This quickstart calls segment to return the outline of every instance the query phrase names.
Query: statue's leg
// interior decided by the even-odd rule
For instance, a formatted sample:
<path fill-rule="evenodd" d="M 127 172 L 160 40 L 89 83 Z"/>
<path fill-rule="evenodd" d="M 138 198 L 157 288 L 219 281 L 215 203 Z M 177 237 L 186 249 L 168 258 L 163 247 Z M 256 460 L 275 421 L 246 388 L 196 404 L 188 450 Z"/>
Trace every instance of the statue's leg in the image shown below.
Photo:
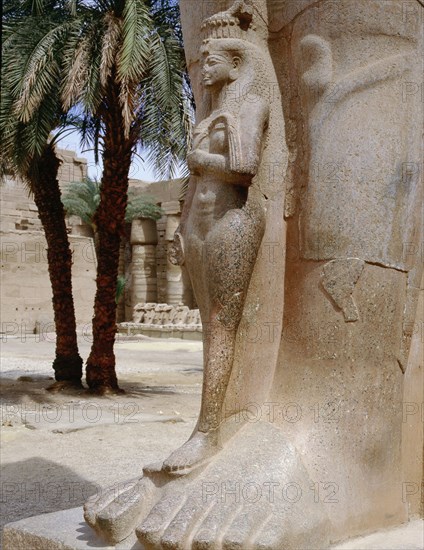
<path fill-rule="evenodd" d="M 201 410 L 196 431 L 187 443 L 173 453 L 164 463 L 164 469 L 169 472 L 182 473 L 202 464 L 215 454 L 220 445 L 218 429 L 222 419 L 221 412 L 232 368 L 237 331 L 241 318 L 247 290 L 264 231 L 264 221 L 261 209 L 246 208 L 230 210 L 209 232 L 203 244 L 202 267 L 204 286 L 198 285 L 206 295 L 208 307 L 202 308 L 203 295 L 197 298 L 201 309 L 207 310 L 207 317 L 203 313 L 204 349 L 204 373 Z"/>

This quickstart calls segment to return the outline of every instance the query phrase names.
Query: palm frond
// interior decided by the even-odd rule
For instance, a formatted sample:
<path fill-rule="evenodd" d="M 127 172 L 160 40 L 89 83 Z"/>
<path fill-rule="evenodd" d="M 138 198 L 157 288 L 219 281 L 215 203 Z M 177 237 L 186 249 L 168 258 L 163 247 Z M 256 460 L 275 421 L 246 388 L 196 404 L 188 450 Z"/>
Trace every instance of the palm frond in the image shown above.
<path fill-rule="evenodd" d="M 155 198 L 147 195 L 137 196 L 130 190 L 128 194 L 128 201 L 126 209 L 125 220 L 127 222 L 131 222 L 137 218 L 147 218 L 155 220 L 159 219 L 164 215 L 164 211 L 156 204 Z"/>
<path fill-rule="evenodd" d="M 81 17 L 77 22 L 74 31 L 70 35 L 64 48 L 63 67 L 64 81 L 62 87 L 61 96 L 65 111 L 78 102 L 82 103 L 87 111 L 95 111 L 102 100 L 102 88 L 100 78 L 101 53 L 105 29 L 104 18 L 96 19 L 89 14 L 85 18 Z"/>
<path fill-rule="evenodd" d="M 87 177 L 84 181 L 71 183 L 62 198 L 62 201 L 67 215 L 76 215 L 80 217 L 85 224 L 93 225 L 94 216 L 100 202 L 100 183 Z"/>
<path fill-rule="evenodd" d="M 118 275 L 117 279 L 116 292 L 115 298 L 116 304 L 118 304 L 125 290 L 125 288 L 127 284 L 127 280 L 125 276 L 123 275 Z"/>
<path fill-rule="evenodd" d="M 44 11 L 46 3 L 47 3 L 46 0 L 32 0 L 32 12 L 36 15 L 42 15 Z"/>
<path fill-rule="evenodd" d="M 167 179 L 174 177 L 184 161 L 191 137 L 194 114 L 189 93 L 185 84 L 183 55 L 177 40 L 169 30 L 157 29 L 152 38 L 151 46 L 153 63 L 149 66 L 149 72 L 142 83 L 144 94 L 142 105 L 139 115 L 142 119 L 140 126 L 140 138 L 142 146 L 148 153 L 147 160 L 154 168 L 159 177 Z"/>
<path fill-rule="evenodd" d="M 2 165 L 12 172 L 15 176 L 20 176 L 25 179 L 30 186 L 34 184 L 38 177 L 37 165 L 49 143 L 49 138 L 52 131 L 60 122 L 61 110 L 57 94 L 51 93 L 42 99 L 36 111 L 28 122 L 22 122 L 16 112 L 16 102 L 11 85 L 10 79 L 3 78 L 9 73 L 10 64 L 13 59 L 10 50 L 2 69 L 2 98 L 0 110 L 0 130 L 2 157 Z M 29 182 L 28 175 L 30 171 L 34 181 Z"/>
<path fill-rule="evenodd" d="M 146 3 L 142 0 L 134 0 L 130 1 L 126 1 L 122 16 L 122 45 L 117 57 L 118 79 L 128 78 L 130 81 L 137 82 L 142 78 L 145 73 L 149 59 L 150 51 L 150 34 L 152 30 L 152 21 Z"/>
<path fill-rule="evenodd" d="M 31 118 L 45 96 L 52 91 L 51 89 L 57 87 L 59 80 L 59 66 L 57 58 L 54 54 L 54 47 L 58 40 L 60 41 L 66 31 L 66 25 L 61 28 L 53 28 L 45 35 L 41 39 L 35 46 L 26 64 L 26 70 L 22 75 L 21 81 L 23 85 L 15 105 L 16 113 L 23 122 L 28 122 Z"/>
<path fill-rule="evenodd" d="M 81 37 L 77 31 L 70 39 L 66 45 L 64 56 L 64 61 L 63 65 L 64 73 L 64 79 L 62 87 L 61 96 L 64 109 L 66 110 L 79 101 L 88 77 L 88 65 L 90 42 L 90 36 L 86 35 Z"/>
<path fill-rule="evenodd" d="M 104 20 L 100 20 L 93 24 L 92 31 L 92 40 L 91 47 L 89 51 L 88 68 L 88 76 L 85 88 L 82 95 L 82 101 L 85 108 L 91 112 L 96 112 L 103 98 L 103 87 L 101 86 L 100 75 L 100 67 L 103 38 L 105 29 L 104 26 Z"/>
<path fill-rule="evenodd" d="M 93 225 L 94 216 L 100 202 L 101 184 L 96 180 L 90 179 L 88 176 L 84 181 L 71 183 L 62 198 L 62 200 L 65 210 L 68 215 L 77 215 L 87 224 Z M 130 222 L 136 218 L 148 218 L 156 220 L 163 216 L 163 211 L 156 203 L 155 199 L 151 196 L 145 195 L 140 196 L 130 191 L 128 196 L 128 200 L 126 210 L 125 221 Z"/>
<path fill-rule="evenodd" d="M 119 102 L 121 107 L 124 123 L 125 138 L 129 138 L 132 123 L 134 122 L 135 116 L 135 107 L 137 99 L 136 96 L 136 85 L 128 77 L 124 77 L 120 83 Z"/>
<path fill-rule="evenodd" d="M 121 37 L 121 29 L 122 25 L 120 20 L 111 13 L 106 13 L 105 18 L 105 23 L 106 29 L 103 38 L 100 66 L 100 78 L 102 86 L 106 88 L 107 80 L 111 75 L 112 67 L 118 50 Z"/>

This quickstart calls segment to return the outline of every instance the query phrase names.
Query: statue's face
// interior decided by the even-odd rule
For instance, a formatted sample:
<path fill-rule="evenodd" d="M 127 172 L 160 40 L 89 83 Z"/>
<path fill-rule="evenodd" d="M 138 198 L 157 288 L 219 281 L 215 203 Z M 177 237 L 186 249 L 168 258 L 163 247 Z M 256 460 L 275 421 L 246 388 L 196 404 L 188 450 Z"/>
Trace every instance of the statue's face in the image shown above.
<path fill-rule="evenodd" d="M 235 80 L 237 71 L 238 63 L 237 58 L 232 57 L 231 55 L 224 52 L 218 53 L 210 53 L 204 58 L 202 72 L 204 86 L 211 88 L 219 88 L 232 81 Z"/>

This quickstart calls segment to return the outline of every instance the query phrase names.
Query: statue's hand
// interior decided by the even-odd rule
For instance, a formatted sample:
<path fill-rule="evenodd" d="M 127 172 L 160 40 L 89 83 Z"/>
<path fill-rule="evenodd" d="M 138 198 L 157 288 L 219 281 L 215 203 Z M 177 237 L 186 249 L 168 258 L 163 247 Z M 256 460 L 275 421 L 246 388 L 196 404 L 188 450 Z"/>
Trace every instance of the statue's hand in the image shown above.
<path fill-rule="evenodd" d="M 169 261 L 174 265 L 183 266 L 185 261 L 184 256 L 184 249 L 183 238 L 178 229 L 174 235 L 174 239 L 168 251 L 168 255 Z"/>

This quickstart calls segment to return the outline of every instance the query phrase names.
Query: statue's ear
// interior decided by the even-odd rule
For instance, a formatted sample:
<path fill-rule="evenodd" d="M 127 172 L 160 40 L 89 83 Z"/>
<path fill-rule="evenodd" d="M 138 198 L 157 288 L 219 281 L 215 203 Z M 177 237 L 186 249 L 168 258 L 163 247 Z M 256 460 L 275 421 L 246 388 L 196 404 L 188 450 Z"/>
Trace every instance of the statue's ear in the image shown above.
<path fill-rule="evenodd" d="M 232 68 L 230 71 L 229 75 L 231 80 L 235 80 L 238 78 L 239 74 L 239 66 L 240 68 L 241 61 L 240 57 L 234 56 L 232 59 Z"/>

